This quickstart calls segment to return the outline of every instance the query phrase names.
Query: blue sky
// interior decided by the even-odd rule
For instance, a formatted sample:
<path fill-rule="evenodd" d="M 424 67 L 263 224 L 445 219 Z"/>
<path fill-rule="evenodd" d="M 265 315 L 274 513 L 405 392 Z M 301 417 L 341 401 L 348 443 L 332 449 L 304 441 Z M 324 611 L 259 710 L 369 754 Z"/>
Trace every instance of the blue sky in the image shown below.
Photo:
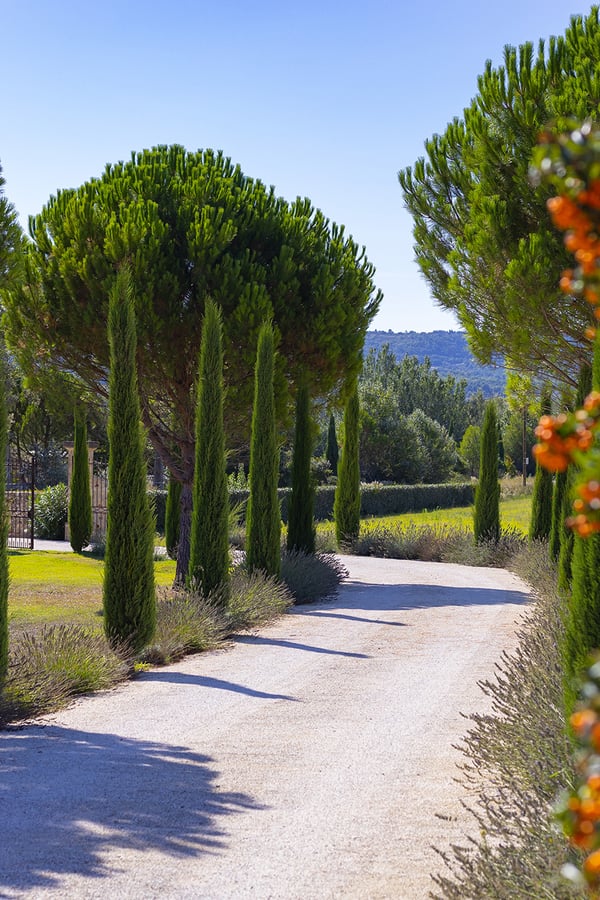
<path fill-rule="evenodd" d="M 522 0 L 407 3 L 402 0 L 275 2 L 271 0 L 171 0 L 83 3 L 79 0 L 2 0 L 0 160 L 6 182 L 5 191 L 25 224 L 59 188 L 74 187 L 101 173 L 105 164 L 129 157 L 131 151 L 159 144 L 181 143 L 191 150 L 210 147 L 223 150 L 248 175 L 273 185 L 286 200 L 305 195 L 331 219 L 344 224 L 376 266 L 376 283 L 384 291 L 384 301 L 372 327 L 397 331 L 457 328 L 454 317 L 435 306 L 413 260 L 411 220 L 403 208 L 396 172 L 421 156 L 424 141 L 462 111 L 474 94 L 487 58 L 500 65 L 504 46 L 564 32 L 571 14 L 589 12 L 590 5 L 574 0 Z"/>

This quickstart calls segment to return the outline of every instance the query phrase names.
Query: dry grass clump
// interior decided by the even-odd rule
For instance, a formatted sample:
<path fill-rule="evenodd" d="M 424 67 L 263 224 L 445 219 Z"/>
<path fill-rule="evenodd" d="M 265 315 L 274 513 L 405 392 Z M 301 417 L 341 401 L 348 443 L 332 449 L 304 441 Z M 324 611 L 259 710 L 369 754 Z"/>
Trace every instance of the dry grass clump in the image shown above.
<path fill-rule="evenodd" d="M 266 624 L 284 613 L 293 604 L 293 599 L 287 587 L 281 581 L 262 572 L 249 572 L 243 565 L 234 569 L 230 580 L 228 604 L 225 619 L 226 626 L 229 633 L 245 630 Z"/>
<path fill-rule="evenodd" d="M 299 551 L 287 551 L 282 554 L 281 563 L 281 579 L 286 585 L 292 596 L 294 603 L 298 604 L 314 602 L 318 600 L 324 600 L 335 595 L 339 584 L 348 577 L 348 571 L 336 554 L 320 552 L 313 554 L 309 554 Z"/>
<path fill-rule="evenodd" d="M 556 588 L 556 579 L 544 544 L 527 545 L 514 559 L 513 567 L 533 588 L 534 604 L 525 615 L 518 634 L 519 644 L 513 653 L 502 655 L 495 677 L 480 684 L 491 703 L 491 712 L 469 716 L 471 726 L 461 746 L 466 758 L 461 777 L 474 801 L 470 807 L 479 837 L 442 855 L 450 873 L 433 876 L 439 892 L 431 895 L 446 900 L 549 898 L 556 900 L 583 896 L 559 875 L 561 867 L 568 860 L 570 852 L 553 819 L 552 804 L 560 790 L 572 782 L 573 770 L 565 722 L 561 653 L 563 601 Z"/>
<path fill-rule="evenodd" d="M 123 648 L 116 651 L 98 630 L 75 625 L 47 625 L 35 632 L 22 632 L 10 644 L 8 672 L 0 693 L 0 724 L 59 708 L 65 705 L 75 695 L 108 688 L 127 678 L 131 667 L 131 662 Z"/>
<path fill-rule="evenodd" d="M 169 593 L 165 592 L 158 600 L 156 630 L 151 644 L 142 651 L 139 657 L 140 661 L 157 665 L 164 665 L 178 660 L 188 654 L 213 649 L 225 640 L 226 630 L 224 619 L 213 599 L 204 597 L 200 591 L 194 588 L 187 590 L 182 589 Z"/>
<path fill-rule="evenodd" d="M 499 541 L 475 543 L 472 530 L 445 525 L 433 526 L 403 525 L 388 525 L 375 527 L 361 535 L 352 547 L 352 552 L 357 554 L 385 558 L 454 563 L 473 566 L 505 567 L 513 557 L 525 544 L 525 537 L 516 529 L 503 529 Z"/>

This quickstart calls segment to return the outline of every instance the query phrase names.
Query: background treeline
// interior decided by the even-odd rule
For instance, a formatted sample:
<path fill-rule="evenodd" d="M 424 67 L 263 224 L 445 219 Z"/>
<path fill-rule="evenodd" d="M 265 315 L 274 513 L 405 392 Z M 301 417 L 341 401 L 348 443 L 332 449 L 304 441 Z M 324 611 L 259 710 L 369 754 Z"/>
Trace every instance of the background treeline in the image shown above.
<path fill-rule="evenodd" d="M 423 363 L 427 357 L 441 376 L 452 375 L 457 378 L 467 380 L 467 394 L 475 393 L 480 390 L 488 398 L 504 394 L 506 380 L 502 358 L 495 360 L 496 365 L 483 365 L 471 354 L 465 331 L 399 332 L 376 330 L 367 331 L 365 343 L 365 356 L 372 350 L 381 350 L 386 344 L 398 360 L 406 356 L 413 356 Z"/>

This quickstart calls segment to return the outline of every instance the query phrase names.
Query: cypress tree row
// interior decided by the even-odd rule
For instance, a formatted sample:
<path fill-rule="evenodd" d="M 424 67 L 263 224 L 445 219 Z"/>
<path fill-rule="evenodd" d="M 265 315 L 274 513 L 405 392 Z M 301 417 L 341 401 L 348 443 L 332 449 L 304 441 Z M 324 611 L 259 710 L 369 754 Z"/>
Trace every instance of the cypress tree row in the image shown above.
<path fill-rule="evenodd" d="M 181 493 L 182 487 L 181 482 L 177 481 L 170 473 L 168 482 L 165 515 L 165 541 L 167 552 L 170 558 L 176 559 L 179 540 L 180 514 Z"/>
<path fill-rule="evenodd" d="M 79 554 L 89 542 L 92 532 L 92 508 L 87 441 L 87 430 L 85 414 L 76 406 L 74 418 L 74 442 L 68 517 L 71 548 Z"/>
<path fill-rule="evenodd" d="M 246 522 L 246 559 L 249 570 L 262 570 L 268 575 L 278 576 L 280 572 L 280 545 L 281 523 L 279 501 L 277 492 L 279 455 L 276 434 L 274 394 L 274 359 L 275 353 L 273 328 L 271 322 L 265 322 L 259 333 L 255 374 L 255 384 L 251 439 L 249 477 L 249 495 Z"/>
<path fill-rule="evenodd" d="M 7 671 L 8 665 L 8 648 L 9 644 L 8 611 L 9 567 L 7 549 L 7 541 L 9 525 L 6 495 L 6 470 L 7 426 L 6 393 L 4 382 L 0 396 L 0 685 Z M 2 371 L 3 381 L 4 381 L 4 371 Z"/>
<path fill-rule="evenodd" d="M 336 432 L 335 419 L 333 413 L 331 413 L 328 428 L 326 452 L 326 457 L 331 467 L 333 476 L 337 476 L 339 456 L 339 449 Z"/>
<path fill-rule="evenodd" d="M 311 466 L 313 435 L 310 414 L 310 396 L 308 386 L 304 381 L 299 387 L 297 392 L 292 477 L 292 486 L 288 518 L 287 549 L 301 551 L 311 554 L 315 551 L 314 499 L 314 488 L 311 475 Z"/>
<path fill-rule="evenodd" d="M 542 466 L 537 464 L 533 488 L 529 540 L 544 540 L 549 539 L 552 523 L 553 476 L 551 472 Z M 542 393 L 540 415 L 551 415 L 551 392 L 546 387 Z"/>
<path fill-rule="evenodd" d="M 359 455 L 359 406 L 358 383 L 355 383 L 347 401 L 344 414 L 344 437 L 338 471 L 338 477 L 334 500 L 334 516 L 337 542 L 340 547 L 350 544 L 358 538 L 360 529 L 360 478 Z"/>
<path fill-rule="evenodd" d="M 222 322 L 220 310 L 211 300 L 207 300 L 202 331 L 197 394 L 195 460 L 189 572 L 189 582 L 198 584 L 206 596 L 218 588 L 225 588 L 219 596 L 225 603 L 229 564 L 229 548 L 228 531 L 229 507 L 223 415 L 223 373 Z"/>
<path fill-rule="evenodd" d="M 477 543 L 488 541 L 498 541 L 500 534 L 499 499 L 500 491 L 498 476 L 497 419 L 494 402 L 489 401 L 486 406 L 481 439 L 479 479 L 475 495 L 474 524 L 474 536 Z"/>
<path fill-rule="evenodd" d="M 140 423 L 140 407 L 137 386 L 136 355 L 136 327 L 129 271 L 124 267 L 118 274 L 109 298 L 108 335 L 110 353 L 108 438 L 109 442 L 108 497 L 108 517 L 103 592 L 105 633 L 112 643 L 126 642 L 133 651 L 141 650 L 152 638 L 156 622 L 156 604 L 154 578 L 154 520 L 146 488 L 146 468 L 144 460 L 144 438 Z"/>

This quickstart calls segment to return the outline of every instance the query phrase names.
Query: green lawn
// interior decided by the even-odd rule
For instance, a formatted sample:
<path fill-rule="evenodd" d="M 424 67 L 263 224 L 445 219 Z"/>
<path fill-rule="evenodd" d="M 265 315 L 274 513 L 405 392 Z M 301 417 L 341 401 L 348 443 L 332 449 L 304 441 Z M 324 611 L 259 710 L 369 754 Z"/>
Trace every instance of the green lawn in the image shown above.
<path fill-rule="evenodd" d="M 9 602 L 9 620 L 12 627 L 18 629 L 35 624 L 66 622 L 78 624 L 99 624 L 102 608 L 102 578 L 103 562 L 90 556 L 56 552 L 9 550 L 10 579 Z M 169 586 L 173 583 L 175 572 L 175 562 L 170 560 L 155 562 L 156 583 L 160 586 Z"/>
<path fill-rule="evenodd" d="M 384 517 L 375 517 L 361 520 L 361 530 L 364 534 L 374 527 L 393 527 L 413 525 L 418 526 L 441 526 L 446 525 L 455 527 L 472 529 L 473 521 L 473 514 L 472 507 L 460 507 L 456 508 L 421 512 Z M 527 535 L 531 509 L 531 495 L 501 500 L 500 504 L 501 526 L 507 528 L 515 527 Z M 317 530 L 320 540 L 329 543 L 333 538 L 335 532 L 333 522 L 320 522 L 317 526 Z"/>

